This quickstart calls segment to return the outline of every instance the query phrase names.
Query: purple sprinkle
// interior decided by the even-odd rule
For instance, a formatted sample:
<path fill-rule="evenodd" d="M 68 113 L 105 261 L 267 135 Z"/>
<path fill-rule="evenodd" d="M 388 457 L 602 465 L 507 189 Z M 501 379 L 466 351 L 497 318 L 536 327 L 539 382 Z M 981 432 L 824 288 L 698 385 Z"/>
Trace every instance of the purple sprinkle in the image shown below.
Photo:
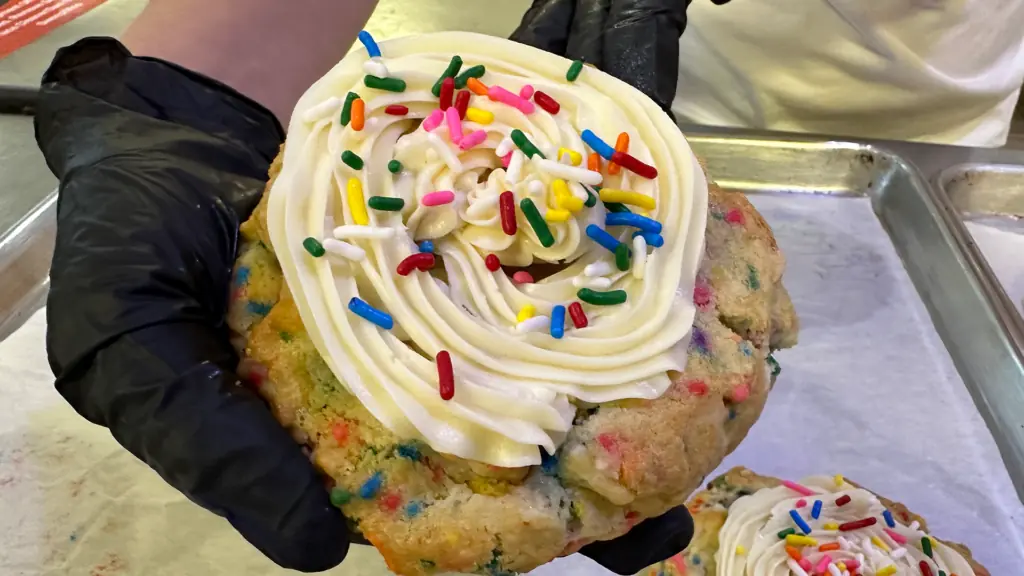
<path fill-rule="evenodd" d="M 691 347 L 697 349 L 702 354 L 709 355 L 709 343 L 706 335 L 703 331 L 696 327 L 694 327 L 692 332 L 691 343 Z"/>

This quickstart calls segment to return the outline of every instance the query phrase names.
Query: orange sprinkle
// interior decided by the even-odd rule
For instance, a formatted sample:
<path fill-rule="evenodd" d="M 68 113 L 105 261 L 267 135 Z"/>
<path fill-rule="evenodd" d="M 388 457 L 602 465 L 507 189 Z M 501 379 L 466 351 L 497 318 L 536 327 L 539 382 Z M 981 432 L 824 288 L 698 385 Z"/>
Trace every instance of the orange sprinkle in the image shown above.
<path fill-rule="evenodd" d="M 798 549 L 790 545 L 786 545 L 785 549 L 787 553 L 793 560 L 798 562 L 802 559 L 802 555 Z"/>
<path fill-rule="evenodd" d="M 342 420 L 332 425 L 332 434 L 339 446 L 344 445 L 349 437 L 350 432 L 348 424 L 346 421 Z"/>
<path fill-rule="evenodd" d="M 618 137 L 615 146 L 615 151 L 624 153 L 628 152 L 629 144 L 629 137 L 628 133 L 622 132 Z M 613 162 L 609 164 L 608 173 L 614 175 L 619 173 L 621 167 Z"/>
<path fill-rule="evenodd" d="M 840 544 L 836 542 L 830 543 L 819 546 L 818 550 L 822 552 L 828 551 L 839 550 L 840 548 Z"/>
<path fill-rule="evenodd" d="M 482 82 L 475 78 L 469 78 L 467 81 L 467 87 L 474 93 L 481 96 L 485 96 L 488 95 L 488 87 Z"/>
<path fill-rule="evenodd" d="M 588 156 L 588 169 L 591 171 L 600 172 L 600 162 L 601 158 L 598 153 L 594 152 Z"/>
<path fill-rule="evenodd" d="M 365 102 L 361 99 L 357 99 L 353 101 L 351 108 L 351 123 L 353 130 L 358 131 L 363 130 L 365 123 Z"/>

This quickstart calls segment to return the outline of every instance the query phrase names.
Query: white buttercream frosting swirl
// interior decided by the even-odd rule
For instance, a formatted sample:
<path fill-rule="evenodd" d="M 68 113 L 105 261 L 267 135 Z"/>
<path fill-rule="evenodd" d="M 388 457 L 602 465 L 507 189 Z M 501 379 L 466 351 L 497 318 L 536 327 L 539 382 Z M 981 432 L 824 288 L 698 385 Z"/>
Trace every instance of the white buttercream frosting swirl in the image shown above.
<path fill-rule="evenodd" d="M 589 67 L 572 84 L 565 79 L 568 60 L 507 40 L 467 33 L 439 33 L 381 42 L 383 70 L 408 84 L 404 92 L 379 91 L 364 86 L 365 50 L 352 52 L 302 97 L 293 116 L 281 171 L 271 189 L 268 208 L 269 235 L 309 336 L 337 378 L 378 420 L 401 437 L 420 439 L 441 452 L 506 468 L 540 463 L 539 446 L 552 454 L 574 421 L 573 399 L 591 402 L 660 397 L 670 385 L 667 371 L 682 371 L 695 310 L 690 298 L 702 251 L 708 187 L 697 161 L 676 125 L 652 101 L 622 82 Z M 634 270 L 618 271 L 611 253 L 585 235 L 589 224 L 605 227 L 603 203 L 578 209 L 562 222 L 548 213 L 554 243 L 544 248 L 519 206 L 529 197 L 543 214 L 561 207 L 552 195 L 551 165 L 520 155 L 506 171 L 496 153 L 516 128 L 522 131 L 550 160 L 557 161 L 559 147 L 580 153 L 584 170 L 589 152 L 580 135 L 587 128 L 613 143 L 618 133 L 630 134 L 630 154 L 658 169 L 658 177 L 649 180 L 625 170 L 614 176 L 590 172 L 604 187 L 634 191 L 657 202 L 648 215 L 663 225 L 664 246 L 648 250 Z M 456 53 L 467 67 L 485 65 L 482 82 L 517 94 L 526 83 L 558 100 L 562 110 L 553 115 L 538 106 L 531 113 L 473 94 L 469 107 L 494 115 L 490 123 L 461 122 L 466 135 L 483 129 L 487 139 L 463 151 L 445 121 L 429 132 L 420 122 L 439 107 L 431 88 Z M 626 303 L 610 306 L 583 305 L 589 326 L 577 329 L 567 316 L 562 339 L 548 333 L 553 307 L 578 302 L 577 291 L 583 286 L 627 292 Z M 331 243 L 336 227 L 356 225 L 359 207 L 354 211 L 345 188 L 353 177 L 360 182 L 364 199 L 379 196 L 404 199 L 404 208 L 396 213 L 366 208 L 372 238 L 352 238 L 343 228 L 338 238 L 357 250 L 341 250 Z M 488 270 L 484 257 L 495 253 L 504 265 L 523 266 L 539 262 L 563 263 L 565 269 L 534 283 L 514 284 L 510 272 Z M 395 269 L 424 240 L 432 240 L 443 265 L 444 275 L 417 271 L 402 277 Z M 395 328 L 387 331 L 347 310 L 354 296 L 391 315 Z M 361 131 L 338 120 L 347 93 L 357 92 L 365 103 L 365 125 Z M 449 351 L 455 376 L 455 397 L 445 401 L 440 395 L 435 355 Z M 515 193 L 518 232 L 513 236 L 503 232 L 497 197 L 506 190 Z M 335 248 L 324 257 L 312 257 L 302 245 L 309 236 Z M 453 203 L 428 207 L 422 200 L 435 191 L 454 191 Z M 583 183 L 567 177 L 569 193 L 580 200 L 588 198 Z M 611 227 L 608 231 L 635 248 L 630 227 Z M 356 170 L 341 160 L 345 150 L 360 156 L 365 165 Z M 527 305 L 535 308 L 534 319 L 522 324 L 516 317 Z M 409 107 L 405 116 L 385 113 L 391 104 Z M 404 166 L 397 175 L 386 168 L 396 158 Z"/>
<path fill-rule="evenodd" d="M 831 576 L 855 573 L 865 575 L 922 576 L 921 562 L 925 562 L 933 575 L 972 576 L 974 572 L 969 564 L 957 551 L 927 535 L 914 523 L 908 527 L 892 517 L 892 527 L 884 515 L 886 509 L 876 496 L 869 491 L 826 477 L 812 477 L 802 481 L 801 485 L 813 491 L 815 495 L 802 495 L 785 486 L 763 489 L 737 500 L 729 509 L 727 519 L 719 534 L 720 545 L 716 556 L 717 576 L 777 576 L 823 574 Z M 796 536 L 808 536 L 814 544 L 801 540 L 787 543 L 778 533 L 793 528 Z M 840 530 L 843 524 L 874 517 L 874 524 L 853 530 Z M 808 525 L 812 531 L 807 535 L 798 527 L 791 515 L 794 509 Z M 805 562 L 802 567 L 786 549 L 788 543 Z M 813 517 L 814 502 L 821 500 L 822 504 L 818 518 Z M 838 506 L 837 501 L 844 497 L 849 495 L 849 501 Z"/>

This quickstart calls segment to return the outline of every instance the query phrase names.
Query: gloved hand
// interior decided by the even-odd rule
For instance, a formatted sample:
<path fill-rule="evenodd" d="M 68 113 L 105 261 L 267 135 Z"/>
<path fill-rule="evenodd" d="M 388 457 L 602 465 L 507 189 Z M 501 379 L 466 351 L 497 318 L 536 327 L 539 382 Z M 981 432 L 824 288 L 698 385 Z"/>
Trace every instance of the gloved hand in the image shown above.
<path fill-rule="evenodd" d="M 110 429 L 115 439 L 193 501 L 226 518 L 248 541 L 281 566 L 307 571 L 323 571 L 343 561 L 352 536 L 338 510 L 330 505 L 326 489 L 300 448 L 256 395 L 240 383 L 225 321 L 239 225 L 253 209 L 265 185 L 268 169 L 285 135 L 269 111 L 219 83 L 159 60 L 133 57 L 115 40 L 92 38 L 61 50 L 45 75 L 36 120 L 36 139 L 51 169 L 60 180 L 56 240 L 47 310 L 47 348 L 58 391 L 84 418 Z M 682 507 L 642 523 L 621 539 L 589 545 L 581 551 L 617 573 L 629 575 L 682 549 L 693 535 L 693 521 Z"/>
<path fill-rule="evenodd" d="M 678 74 L 679 40 L 686 26 L 686 9 L 691 0 L 535 0 L 510 39 L 561 55 L 573 60 L 580 59 L 632 85 L 646 94 L 665 110 L 669 111 L 675 95 Z M 716 4 L 724 4 L 730 0 L 711 0 Z"/>

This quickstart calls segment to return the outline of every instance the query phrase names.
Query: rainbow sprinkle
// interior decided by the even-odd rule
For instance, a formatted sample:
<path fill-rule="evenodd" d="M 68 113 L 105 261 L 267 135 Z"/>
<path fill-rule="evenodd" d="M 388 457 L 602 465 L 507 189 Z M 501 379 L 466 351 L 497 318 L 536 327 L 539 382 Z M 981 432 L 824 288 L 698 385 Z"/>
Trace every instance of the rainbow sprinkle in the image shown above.
<path fill-rule="evenodd" d="M 372 36 L 368 31 L 364 30 L 358 33 L 358 40 L 363 44 L 371 58 L 378 58 L 382 56 L 381 52 L 378 45 Z"/>
<path fill-rule="evenodd" d="M 566 79 L 570 82 L 575 82 L 580 74 L 583 68 L 583 60 L 574 60 L 570 66 L 566 74 Z"/>
<path fill-rule="evenodd" d="M 348 306 L 350 311 L 357 315 L 386 330 L 391 330 L 394 325 L 392 317 L 387 313 L 373 307 L 356 296 L 350 299 Z"/>
<path fill-rule="evenodd" d="M 816 500 L 813 505 L 811 515 L 812 519 L 818 519 L 820 515 L 822 508 L 823 504 L 821 500 Z"/>
<path fill-rule="evenodd" d="M 793 520 L 804 534 L 810 534 L 811 528 L 801 516 L 797 510 L 795 508 L 789 512 L 789 514 Z"/>
<path fill-rule="evenodd" d="M 552 308 L 550 327 L 550 335 L 557 339 L 561 339 L 564 334 L 564 329 L 566 309 L 565 305 L 557 305 Z"/>
<path fill-rule="evenodd" d="M 589 224 L 586 229 L 586 235 L 603 247 L 614 254 L 621 243 L 616 238 L 600 227 L 594 224 Z"/>
<path fill-rule="evenodd" d="M 581 137 L 584 142 L 599 155 L 607 160 L 611 160 L 611 159 L 615 152 L 614 148 L 613 148 L 600 138 L 593 132 L 588 129 L 581 132 Z"/>
<path fill-rule="evenodd" d="M 364 499 L 370 499 L 376 496 L 379 492 L 383 483 L 383 473 L 378 471 L 363 483 L 359 490 L 359 496 Z"/>

